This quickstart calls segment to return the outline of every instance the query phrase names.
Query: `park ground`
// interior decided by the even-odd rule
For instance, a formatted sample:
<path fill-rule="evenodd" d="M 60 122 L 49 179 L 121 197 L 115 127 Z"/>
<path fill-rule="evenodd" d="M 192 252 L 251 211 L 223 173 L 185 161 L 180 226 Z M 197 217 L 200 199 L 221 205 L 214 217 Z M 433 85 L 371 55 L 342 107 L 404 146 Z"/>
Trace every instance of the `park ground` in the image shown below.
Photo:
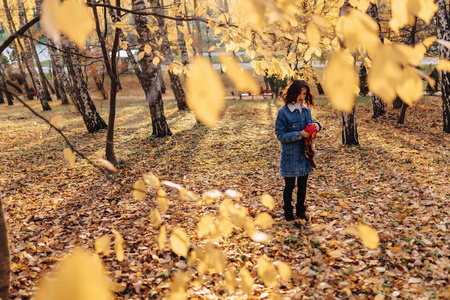
<path fill-rule="evenodd" d="M 251 218 L 268 209 L 261 204 L 261 195 L 267 193 L 276 199 L 276 206 L 271 213 L 276 223 L 266 231 L 273 239 L 263 244 L 253 242 L 238 228 L 229 238 L 215 244 L 227 257 L 227 266 L 248 269 L 255 278 L 252 298 L 267 298 L 274 292 L 288 299 L 449 299 L 450 235 L 449 181 L 450 175 L 450 136 L 442 132 L 441 99 L 427 95 L 407 111 L 405 125 L 396 125 L 397 111 L 389 107 L 386 115 L 376 120 L 371 119 L 371 98 L 358 98 L 357 117 L 360 146 L 341 146 L 341 116 L 330 105 L 327 99 L 318 97 L 312 116 L 324 127 L 317 141 L 317 169 L 309 178 L 307 200 L 309 223 L 301 229 L 283 221 L 282 204 L 283 180 L 278 171 L 280 145 L 273 132 L 277 110 L 283 103 L 279 100 L 257 98 L 235 99 L 228 97 L 221 119 L 214 129 L 198 124 L 190 111 L 179 111 L 170 94 L 165 96 L 165 113 L 173 135 L 165 138 L 151 138 L 151 120 L 142 91 L 129 89 L 138 82 L 124 79 L 124 91 L 119 92 L 114 148 L 121 165 L 114 177 L 120 182 L 131 185 L 145 173 L 152 172 L 161 179 L 179 184 L 198 195 L 213 189 L 223 191 L 230 189 L 241 192 L 244 196 L 234 202 L 247 207 Z M 9 232 L 12 261 L 12 299 L 29 299 L 35 293 L 39 279 L 53 269 L 61 258 L 75 248 L 94 249 L 94 240 L 115 230 L 124 236 L 125 260 L 120 264 L 113 255 L 102 258 L 112 280 L 126 284 L 126 290 L 115 295 L 117 299 L 158 299 L 167 295 L 174 271 L 189 269 L 183 259 L 171 253 L 169 246 L 162 252 L 157 247 L 158 230 L 150 222 L 150 212 L 156 208 L 156 189 L 150 189 L 144 201 L 135 200 L 129 190 L 112 182 L 79 157 L 73 166 L 63 159 L 64 141 L 56 132 L 17 102 L 15 106 L 0 106 L 0 198 L 4 204 Z M 62 129 L 76 148 L 94 161 L 104 157 L 105 131 L 87 134 L 81 118 L 73 105 L 64 106 L 53 100 L 51 112 L 42 112 L 38 101 L 26 101 L 48 119 L 61 114 L 64 118 Z M 185 228 L 194 247 L 201 246 L 209 240 L 196 238 L 197 221 L 207 213 L 217 213 L 222 197 L 207 205 L 189 200 L 181 200 L 176 190 L 166 189 L 171 200 L 169 210 L 162 216 L 168 232 L 178 226 Z M 243 290 L 228 292 L 220 275 L 210 271 L 197 285 L 189 284 L 188 294 L 191 299 L 244 298 Z M 257 276 L 256 260 L 263 254 L 271 261 L 288 262 L 293 272 L 292 280 L 279 282 L 275 287 L 267 288 Z M 362 222 L 379 232 L 380 242 L 378 249 L 370 250 L 355 236 L 343 233 L 343 229 Z M 108 102 L 94 93 L 95 103 L 103 118 L 107 120 Z"/>

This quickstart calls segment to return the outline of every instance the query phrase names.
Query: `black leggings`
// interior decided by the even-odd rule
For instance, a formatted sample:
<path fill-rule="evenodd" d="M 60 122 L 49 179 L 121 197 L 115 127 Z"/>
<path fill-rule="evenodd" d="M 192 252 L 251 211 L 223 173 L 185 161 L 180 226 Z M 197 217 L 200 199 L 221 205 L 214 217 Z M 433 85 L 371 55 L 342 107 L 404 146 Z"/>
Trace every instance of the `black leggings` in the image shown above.
<path fill-rule="evenodd" d="M 283 194 L 284 205 L 285 215 L 287 219 L 293 218 L 292 196 L 295 185 L 295 181 L 296 177 L 285 177 L 285 186 Z M 297 177 L 297 183 L 298 187 L 297 196 L 296 213 L 298 217 L 302 211 L 304 214 L 305 208 L 304 203 L 305 199 L 308 175 L 304 175 L 306 176 L 301 176 Z"/>

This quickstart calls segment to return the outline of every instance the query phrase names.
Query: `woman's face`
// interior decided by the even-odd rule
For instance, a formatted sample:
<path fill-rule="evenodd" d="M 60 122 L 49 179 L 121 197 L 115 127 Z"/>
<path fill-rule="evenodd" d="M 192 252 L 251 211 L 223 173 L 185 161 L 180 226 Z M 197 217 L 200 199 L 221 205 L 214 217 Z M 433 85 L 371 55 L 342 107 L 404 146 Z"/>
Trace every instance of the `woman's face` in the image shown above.
<path fill-rule="evenodd" d="M 301 90 L 300 94 L 297 96 L 296 103 L 303 103 L 304 99 L 305 100 L 307 92 L 307 90 L 304 86 Z"/>

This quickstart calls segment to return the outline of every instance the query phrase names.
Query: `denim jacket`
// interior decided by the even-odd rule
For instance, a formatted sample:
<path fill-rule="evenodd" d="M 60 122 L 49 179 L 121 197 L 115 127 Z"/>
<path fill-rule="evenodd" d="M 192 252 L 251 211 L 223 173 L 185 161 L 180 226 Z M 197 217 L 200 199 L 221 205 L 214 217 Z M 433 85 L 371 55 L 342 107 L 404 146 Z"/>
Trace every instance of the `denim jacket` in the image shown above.
<path fill-rule="evenodd" d="M 275 133 L 278 139 L 281 143 L 280 174 L 284 177 L 292 177 L 305 176 L 313 171 L 309 161 L 305 156 L 303 146 L 304 148 L 304 142 L 300 132 L 305 129 L 308 124 L 315 123 L 312 119 L 310 108 L 303 107 L 301 112 L 297 109 L 291 112 L 290 109 L 285 105 L 278 110 L 277 118 L 275 124 Z M 318 122 L 319 130 L 321 130 L 321 126 Z"/>

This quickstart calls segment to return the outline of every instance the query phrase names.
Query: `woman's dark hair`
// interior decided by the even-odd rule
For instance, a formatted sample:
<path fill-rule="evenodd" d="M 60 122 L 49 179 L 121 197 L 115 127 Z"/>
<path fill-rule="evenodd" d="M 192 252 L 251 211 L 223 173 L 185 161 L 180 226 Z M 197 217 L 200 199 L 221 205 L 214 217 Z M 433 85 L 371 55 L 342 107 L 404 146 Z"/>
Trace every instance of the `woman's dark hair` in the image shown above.
<path fill-rule="evenodd" d="M 305 80 L 294 80 L 290 85 L 286 87 L 281 97 L 286 105 L 291 103 L 295 103 L 297 100 L 298 95 L 301 93 L 302 88 L 306 88 L 306 94 L 305 103 L 310 107 L 314 107 L 315 103 L 315 98 L 312 94 L 308 85 Z"/>

